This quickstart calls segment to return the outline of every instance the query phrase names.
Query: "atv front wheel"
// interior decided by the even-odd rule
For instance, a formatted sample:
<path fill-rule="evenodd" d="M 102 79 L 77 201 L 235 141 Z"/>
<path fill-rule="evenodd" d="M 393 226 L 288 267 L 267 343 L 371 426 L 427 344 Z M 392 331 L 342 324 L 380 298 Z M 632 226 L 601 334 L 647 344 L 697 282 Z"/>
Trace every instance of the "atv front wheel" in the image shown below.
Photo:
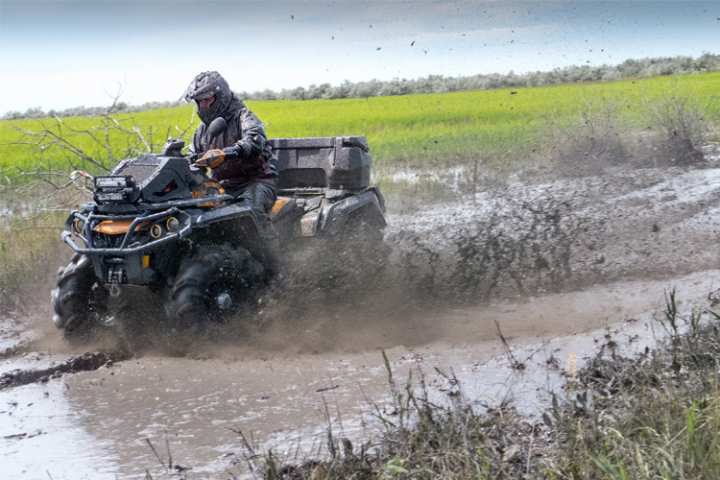
<path fill-rule="evenodd" d="M 76 254 L 67 266 L 60 269 L 56 288 L 52 290 L 51 296 L 53 309 L 53 322 L 57 328 L 62 329 L 65 340 L 71 343 L 84 343 L 90 340 L 100 327 L 99 320 L 106 309 L 107 297 L 105 290 L 97 281 L 91 260 L 88 257 Z"/>
<path fill-rule="evenodd" d="M 263 267 L 246 249 L 229 245 L 200 245 L 193 255 L 182 260 L 179 270 L 171 289 L 169 298 L 166 304 L 166 309 L 171 329 L 178 333 L 202 333 L 209 322 L 223 322 L 227 316 L 248 303 L 253 291 L 262 281 L 264 271 Z"/>

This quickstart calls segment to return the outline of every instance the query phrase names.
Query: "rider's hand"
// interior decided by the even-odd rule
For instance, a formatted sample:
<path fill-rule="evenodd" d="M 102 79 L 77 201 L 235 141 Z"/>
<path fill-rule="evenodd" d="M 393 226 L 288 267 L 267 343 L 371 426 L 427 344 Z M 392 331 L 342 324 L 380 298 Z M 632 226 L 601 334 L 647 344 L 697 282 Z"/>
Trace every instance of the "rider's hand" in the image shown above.
<path fill-rule="evenodd" d="M 247 153 L 243 144 L 237 143 L 233 145 L 222 150 L 228 158 L 235 158 L 246 159 Z"/>
<path fill-rule="evenodd" d="M 211 149 L 204 153 L 201 158 L 196 161 L 194 165 L 201 167 L 208 167 L 212 169 L 216 168 L 224 162 L 225 158 L 225 154 L 224 150 L 220 149 Z"/>

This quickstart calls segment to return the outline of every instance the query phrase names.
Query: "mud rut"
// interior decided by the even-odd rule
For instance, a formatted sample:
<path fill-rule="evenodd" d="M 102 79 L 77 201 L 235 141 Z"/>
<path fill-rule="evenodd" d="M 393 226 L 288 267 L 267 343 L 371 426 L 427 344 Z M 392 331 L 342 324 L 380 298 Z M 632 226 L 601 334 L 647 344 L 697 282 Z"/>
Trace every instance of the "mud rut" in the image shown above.
<path fill-rule="evenodd" d="M 0 435 L 1 473 L 34 479 L 50 471 L 53 478 L 143 477 L 146 468 L 159 468 L 157 458 L 144 439 L 169 447 L 175 462 L 193 469 L 194 474 L 229 471 L 248 473 L 244 455 L 250 442 L 261 450 L 270 446 L 293 457 L 321 450 L 328 422 L 341 434 L 360 440 L 372 437 L 372 403 L 385 399 L 385 375 L 379 349 L 386 349 L 398 376 L 418 367 L 426 371 L 440 396 L 450 388 L 436 370 L 457 372 L 469 397 L 489 405 L 508 394 L 531 414 L 544 393 L 559 386 L 560 377 L 547 371 L 596 348 L 594 339 L 609 335 L 619 336 L 631 348 L 642 348 L 653 337 L 649 317 L 661 304 L 664 289 L 675 285 L 688 303 L 714 290 L 720 261 L 716 240 L 720 222 L 720 168 L 617 170 L 606 175 L 529 184 L 514 183 L 412 213 L 391 215 L 385 241 L 392 248 L 386 269 L 360 273 L 351 265 L 327 265 L 311 252 L 296 261 L 303 266 L 280 289 L 264 297 L 254 323 L 223 328 L 213 341 L 201 342 L 187 358 L 171 358 L 155 350 L 144 334 L 136 336 L 123 352 L 104 345 L 92 352 L 68 350 L 49 326 L 47 306 L 25 317 L 3 319 L 0 328 Z M 521 373 L 511 370 L 497 337 L 496 321 L 528 369 Z M 158 312 L 134 312 L 139 323 Z"/>

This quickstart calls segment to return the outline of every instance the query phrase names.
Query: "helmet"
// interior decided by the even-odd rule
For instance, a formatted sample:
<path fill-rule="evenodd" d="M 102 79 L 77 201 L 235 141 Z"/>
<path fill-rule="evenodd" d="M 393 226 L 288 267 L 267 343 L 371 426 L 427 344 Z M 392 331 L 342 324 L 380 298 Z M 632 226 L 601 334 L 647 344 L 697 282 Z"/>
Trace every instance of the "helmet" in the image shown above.
<path fill-rule="evenodd" d="M 232 99 L 232 93 L 226 80 L 217 71 L 209 71 L 198 74 L 190 83 L 184 95 L 185 100 L 189 102 L 201 100 L 215 95 L 215 100 L 208 108 L 202 109 L 198 106 L 198 114 L 202 121 L 207 124 L 224 113 L 230 104 Z"/>

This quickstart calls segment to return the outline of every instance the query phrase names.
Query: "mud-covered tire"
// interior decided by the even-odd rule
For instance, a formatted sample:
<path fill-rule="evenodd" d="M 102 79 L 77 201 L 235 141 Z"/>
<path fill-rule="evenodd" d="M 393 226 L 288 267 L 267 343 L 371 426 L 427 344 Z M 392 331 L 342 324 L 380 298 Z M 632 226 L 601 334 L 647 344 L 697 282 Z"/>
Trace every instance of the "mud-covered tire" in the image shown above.
<path fill-rule="evenodd" d="M 87 257 L 82 255 L 75 255 L 67 266 L 59 270 L 57 283 L 51 294 L 53 313 L 53 322 L 57 328 L 61 329 L 65 340 L 72 344 L 82 344 L 92 339 L 100 326 L 98 322 L 104 308 L 105 298 L 102 286 L 97 281 L 91 260 Z"/>
<path fill-rule="evenodd" d="M 263 266 L 244 248 L 227 245 L 199 245 L 192 255 L 182 260 L 177 274 L 169 292 L 169 297 L 165 305 L 171 334 L 199 334 L 204 332 L 210 322 L 223 322 L 228 313 L 232 313 L 250 301 L 256 289 L 262 281 L 264 274 Z M 222 293 L 228 293 L 232 300 L 233 308 L 228 311 L 220 310 L 216 298 Z"/>

